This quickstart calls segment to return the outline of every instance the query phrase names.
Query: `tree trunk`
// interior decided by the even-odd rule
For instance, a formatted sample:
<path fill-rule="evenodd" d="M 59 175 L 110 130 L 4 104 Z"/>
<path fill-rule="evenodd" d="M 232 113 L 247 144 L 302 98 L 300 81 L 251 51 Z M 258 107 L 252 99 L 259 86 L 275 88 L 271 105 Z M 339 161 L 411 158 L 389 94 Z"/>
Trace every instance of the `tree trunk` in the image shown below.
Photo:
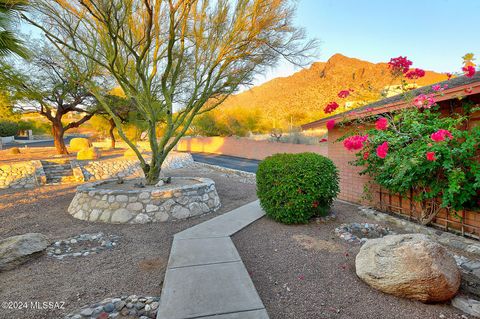
<path fill-rule="evenodd" d="M 161 170 L 162 164 L 165 158 L 166 157 L 159 155 L 161 156 L 155 155 L 152 151 L 152 158 L 150 164 L 144 170 L 147 185 L 154 185 L 158 183 L 160 179 L 161 175 Z"/>
<path fill-rule="evenodd" d="M 64 134 L 65 132 L 62 123 L 58 121 L 53 121 L 52 124 L 52 134 L 54 139 L 54 143 L 57 153 L 57 154 L 68 155 L 69 153 L 65 144 L 64 139 Z"/>
<path fill-rule="evenodd" d="M 109 122 L 110 123 L 109 134 L 111 141 L 111 148 L 114 149 L 115 149 L 116 145 L 115 135 L 114 134 L 114 130 L 116 126 L 116 125 L 113 119 L 110 119 Z"/>

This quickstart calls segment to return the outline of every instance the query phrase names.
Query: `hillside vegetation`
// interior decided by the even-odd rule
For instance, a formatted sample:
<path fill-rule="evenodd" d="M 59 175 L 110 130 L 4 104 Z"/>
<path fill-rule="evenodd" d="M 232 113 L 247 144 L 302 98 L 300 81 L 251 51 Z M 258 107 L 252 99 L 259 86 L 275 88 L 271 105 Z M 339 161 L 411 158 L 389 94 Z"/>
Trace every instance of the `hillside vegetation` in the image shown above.
<path fill-rule="evenodd" d="M 373 63 L 336 54 L 326 62 L 316 62 L 309 67 L 286 77 L 279 77 L 229 98 L 215 110 L 200 117 L 194 124 L 193 133 L 205 135 L 244 135 L 250 132 L 268 132 L 274 128 L 279 128 L 288 131 L 305 123 L 316 120 L 326 116 L 323 110 L 328 102 L 336 100 L 343 109 L 346 101 L 352 107 L 357 107 L 381 98 L 380 92 L 386 87 L 398 84 L 393 82 L 387 63 Z M 413 82 L 420 87 L 447 79 L 445 74 L 427 71 L 425 76 Z M 341 99 L 337 97 L 338 92 L 347 89 L 353 89 L 351 96 L 346 99 Z"/>

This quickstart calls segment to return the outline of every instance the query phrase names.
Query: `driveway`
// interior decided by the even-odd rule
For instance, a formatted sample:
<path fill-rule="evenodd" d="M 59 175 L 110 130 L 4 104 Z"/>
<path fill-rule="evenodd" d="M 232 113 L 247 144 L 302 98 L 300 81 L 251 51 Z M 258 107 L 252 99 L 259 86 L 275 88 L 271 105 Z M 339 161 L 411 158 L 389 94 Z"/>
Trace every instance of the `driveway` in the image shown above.
<path fill-rule="evenodd" d="M 193 159 L 198 162 L 210 164 L 219 166 L 227 168 L 235 169 L 248 172 L 256 173 L 258 166 L 259 160 L 249 159 L 231 156 L 215 154 L 205 153 L 192 153 Z"/>

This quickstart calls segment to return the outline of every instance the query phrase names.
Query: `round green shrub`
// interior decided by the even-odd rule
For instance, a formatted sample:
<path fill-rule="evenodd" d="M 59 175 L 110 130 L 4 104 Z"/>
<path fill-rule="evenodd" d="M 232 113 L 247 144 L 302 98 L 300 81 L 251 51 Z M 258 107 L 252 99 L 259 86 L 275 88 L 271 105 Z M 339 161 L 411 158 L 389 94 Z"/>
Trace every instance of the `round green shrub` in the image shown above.
<path fill-rule="evenodd" d="M 0 121 L 0 137 L 14 136 L 17 135 L 19 128 L 17 123 L 9 121 Z"/>
<path fill-rule="evenodd" d="M 330 159 L 315 153 L 302 153 L 298 154 L 278 154 L 268 157 L 259 164 L 257 175 L 257 195 L 264 210 L 269 217 L 286 224 L 301 223 L 306 223 L 313 217 L 327 215 L 332 204 L 339 191 L 337 168 Z"/>

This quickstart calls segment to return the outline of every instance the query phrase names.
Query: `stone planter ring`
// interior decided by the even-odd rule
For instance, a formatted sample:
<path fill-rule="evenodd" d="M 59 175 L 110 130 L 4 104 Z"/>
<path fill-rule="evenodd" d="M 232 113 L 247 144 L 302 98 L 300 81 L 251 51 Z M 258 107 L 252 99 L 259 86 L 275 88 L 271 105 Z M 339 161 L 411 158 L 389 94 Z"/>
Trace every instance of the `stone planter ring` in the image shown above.
<path fill-rule="evenodd" d="M 117 184 L 117 180 L 111 179 L 84 184 L 78 187 L 75 195 L 68 209 L 69 213 L 77 219 L 110 223 L 134 223 L 163 222 L 177 220 L 182 220 L 187 218 L 217 211 L 220 207 L 220 201 L 216 190 L 214 181 L 208 178 L 186 177 L 172 177 L 172 184 L 166 184 L 160 187 L 148 186 L 143 188 L 123 187 Z"/>

